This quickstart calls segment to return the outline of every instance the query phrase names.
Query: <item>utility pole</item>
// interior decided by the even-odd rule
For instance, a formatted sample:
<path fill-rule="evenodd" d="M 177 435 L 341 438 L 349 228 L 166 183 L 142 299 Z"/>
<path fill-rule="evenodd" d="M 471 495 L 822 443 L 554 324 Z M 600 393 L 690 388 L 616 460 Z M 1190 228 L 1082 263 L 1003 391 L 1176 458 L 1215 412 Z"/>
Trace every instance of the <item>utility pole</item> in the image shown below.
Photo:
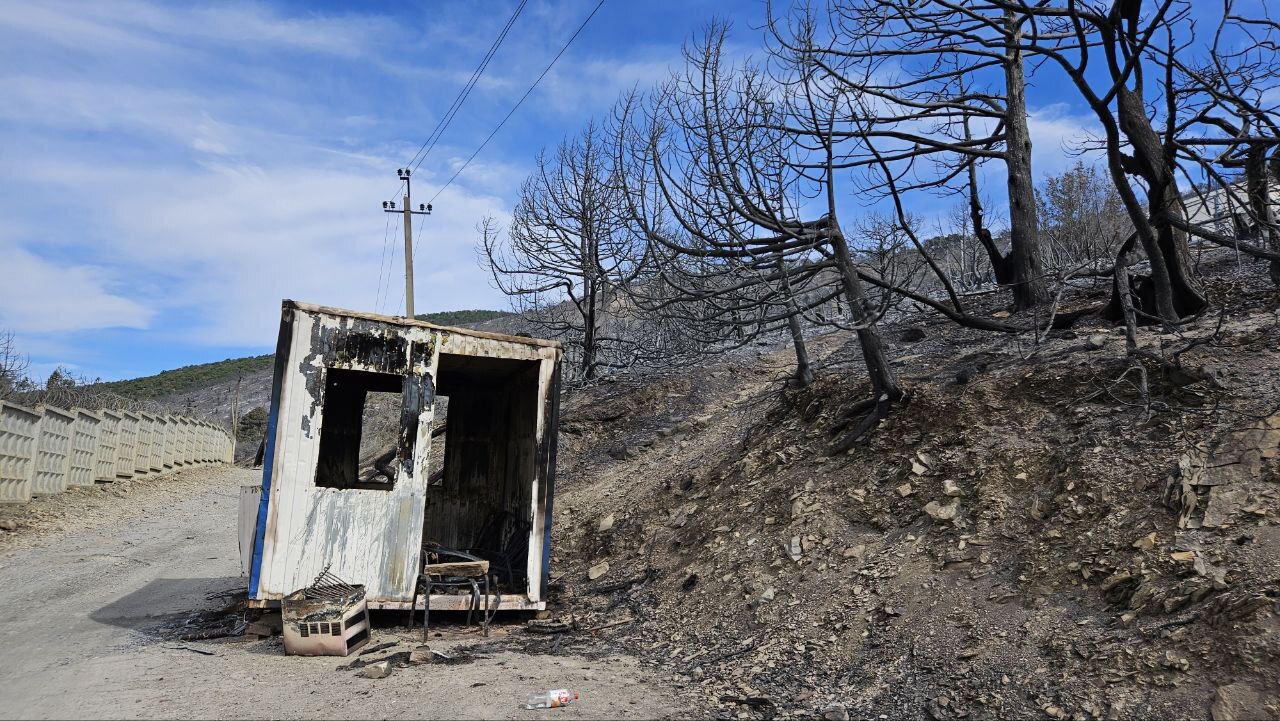
<path fill-rule="evenodd" d="M 405 183 L 405 192 L 403 198 L 402 210 L 397 210 L 395 201 L 383 201 L 384 212 L 392 213 L 401 212 L 403 215 L 405 255 L 406 317 L 412 319 L 414 315 L 414 298 L 412 244 L 412 215 L 430 215 L 432 208 L 430 204 L 420 204 L 418 210 L 413 210 L 411 204 L 411 187 L 410 183 L 411 169 L 401 168 L 398 172 L 398 177 Z"/>

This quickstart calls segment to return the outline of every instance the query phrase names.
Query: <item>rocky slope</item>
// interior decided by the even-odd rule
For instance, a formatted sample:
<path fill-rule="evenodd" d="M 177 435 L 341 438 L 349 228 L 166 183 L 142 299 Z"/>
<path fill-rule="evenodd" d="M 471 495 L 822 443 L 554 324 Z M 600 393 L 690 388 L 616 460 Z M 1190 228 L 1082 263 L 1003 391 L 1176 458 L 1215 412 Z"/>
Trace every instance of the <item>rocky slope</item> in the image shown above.
<path fill-rule="evenodd" d="M 844 333 L 815 339 L 822 367 L 818 384 L 797 392 L 785 386 L 792 359 L 786 350 L 737 355 L 696 371 L 600 384 L 568 398 L 563 416 L 554 536 L 557 615 L 579 628 L 613 627 L 593 634 L 567 634 L 554 646 L 637 652 L 668 672 L 697 700 L 693 715 L 949 718 L 1256 718 L 1277 716 L 1280 578 L 1280 297 L 1261 274 L 1225 269 L 1209 288 L 1224 313 L 1196 321 L 1178 335 L 1140 329 L 1142 347 L 1177 358 L 1190 373 L 1151 371 L 1151 404 L 1141 401 L 1118 331 L 1101 325 L 1054 333 L 1042 343 L 977 334 L 942 322 L 902 321 L 884 328 L 899 350 L 894 366 L 908 380 L 914 399 L 850 452 L 828 455 L 849 408 L 867 392 L 854 345 Z"/>

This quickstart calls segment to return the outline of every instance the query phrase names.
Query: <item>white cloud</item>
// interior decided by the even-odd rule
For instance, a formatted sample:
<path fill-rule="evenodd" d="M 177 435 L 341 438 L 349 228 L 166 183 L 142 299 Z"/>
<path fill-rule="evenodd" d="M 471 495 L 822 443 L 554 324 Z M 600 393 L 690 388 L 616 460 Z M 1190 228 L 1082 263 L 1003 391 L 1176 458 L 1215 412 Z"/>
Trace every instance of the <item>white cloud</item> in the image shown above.
<path fill-rule="evenodd" d="M 5 268 L 5 280 L 0 285 L 0 326 L 21 333 L 59 333 L 110 327 L 144 328 L 155 313 L 144 305 L 127 297 L 128 278 L 122 274 L 105 272 L 103 267 L 45 260 L 20 247 L 9 238 L 0 241 L 0 267 Z"/>
<path fill-rule="evenodd" d="M 1082 143 L 1100 137 L 1100 129 L 1096 116 L 1090 113 L 1073 112 L 1066 103 L 1055 103 L 1028 110 L 1028 124 L 1032 139 L 1032 169 L 1038 179 L 1048 175 L 1060 173 L 1081 158 L 1088 162 L 1099 159 L 1101 155 L 1096 151 L 1087 151 L 1081 156 Z"/>

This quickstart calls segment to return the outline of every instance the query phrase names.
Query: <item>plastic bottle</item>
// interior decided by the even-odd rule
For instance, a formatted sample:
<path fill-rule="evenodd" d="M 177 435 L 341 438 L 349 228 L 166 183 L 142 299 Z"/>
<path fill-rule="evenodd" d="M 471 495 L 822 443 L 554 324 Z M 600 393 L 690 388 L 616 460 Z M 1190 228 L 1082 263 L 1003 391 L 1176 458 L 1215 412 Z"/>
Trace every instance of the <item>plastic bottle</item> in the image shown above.
<path fill-rule="evenodd" d="M 579 693 L 568 689 L 557 689 L 549 691 L 529 693 L 526 709 L 555 708 L 567 705 L 570 701 L 579 699 Z"/>

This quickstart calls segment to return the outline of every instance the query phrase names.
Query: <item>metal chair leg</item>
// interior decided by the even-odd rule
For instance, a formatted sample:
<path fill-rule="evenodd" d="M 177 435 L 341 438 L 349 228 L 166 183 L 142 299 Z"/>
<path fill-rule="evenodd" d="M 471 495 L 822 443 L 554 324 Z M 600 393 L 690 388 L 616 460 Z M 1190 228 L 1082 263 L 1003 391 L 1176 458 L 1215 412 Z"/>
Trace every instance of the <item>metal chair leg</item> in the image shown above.
<path fill-rule="evenodd" d="M 479 588 L 474 578 L 468 578 L 467 580 L 471 588 L 472 593 L 471 598 L 471 602 L 468 607 L 467 626 L 469 627 L 472 621 L 473 611 L 479 607 Z"/>
<path fill-rule="evenodd" d="M 433 586 L 432 582 L 428 579 L 426 586 L 424 596 L 424 613 L 423 640 L 426 644 L 429 640 L 429 623 L 430 603 L 431 593 Z"/>
<path fill-rule="evenodd" d="M 491 616 L 490 612 L 489 581 L 489 576 L 485 573 L 484 580 L 484 606 L 482 618 L 482 622 L 483 636 L 487 638 L 489 634 L 489 624 Z"/>
<path fill-rule="evenodd" d="M 416 601 L 420 588 L 421 578 L 419 575 L 415 580 L 414 585 L 414 589 L 409 610 L 408 627 L 411 631 L 414 621 L 414 617 L 416 609 Z"/>

